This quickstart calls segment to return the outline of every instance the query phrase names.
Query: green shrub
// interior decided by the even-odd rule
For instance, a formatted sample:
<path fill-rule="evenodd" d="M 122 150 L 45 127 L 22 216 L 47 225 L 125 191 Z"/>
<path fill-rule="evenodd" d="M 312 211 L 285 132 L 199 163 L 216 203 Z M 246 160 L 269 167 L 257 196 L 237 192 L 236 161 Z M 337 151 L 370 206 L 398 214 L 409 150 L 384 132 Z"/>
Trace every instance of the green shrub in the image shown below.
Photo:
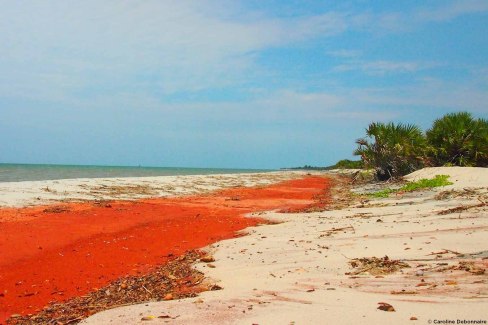
<path fill-rule="evenodd" d="M 376 198 L 385 198 L 389 197 L 390 194 L 396 192 L 393 190 L 388 188 L 386 189 L 371 193 L 368 194 L 369 197 Z"/>
<path fill-rule="evenodd" d="M 452 185 L 453 183 L 449 181 L 448 182 L 449 176 L 447 175 L 436 175 L 434 178 L 430 179 L 421 179 L 417 181 L 413 182 L 409 182 L 402 187 L 399 191 L 409 192 L 414 191 L 419 189 L 439 187 L 443 186 Z"/>
<path fill-rule="evenodd" d="M 433 164 L 437 166 L 479 166 L 484 167 L 488 166 L 488 121 L 484 119 L 474 119 L 470 113 L 466 112 L 459 112 L 446 115 L 434 122 L 432 128 L 427 131 L 426 134 L 429 147 L 429 156 Z"/>
<path fill-rule="evenodd" d="M 379 123 L 371 123 L 366 130 L 366 138 L 359 139 L 355 142 L 359 145 L 354 154 L 360 156 L 366 168 L 371 168 L 375 169 L 378 180 L 384 180 L 405 175 L 424 166 L 424 161 L 426 146 L 426 141 L 422 132 L 417 126 L 409 124 Z"/>

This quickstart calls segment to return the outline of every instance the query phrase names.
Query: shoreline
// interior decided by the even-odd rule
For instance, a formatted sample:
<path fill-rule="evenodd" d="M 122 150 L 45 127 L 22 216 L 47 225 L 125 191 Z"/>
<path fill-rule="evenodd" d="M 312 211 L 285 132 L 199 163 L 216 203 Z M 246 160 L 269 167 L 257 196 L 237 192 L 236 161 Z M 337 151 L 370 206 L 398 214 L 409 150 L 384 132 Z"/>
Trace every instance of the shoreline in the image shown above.
<path fill-rule="evenodd" d="M 486 315 L 488 253 L 486 207 L 478 203 L 488 197 L 488 169 L 422 169 L 409 177 L 429 178 L 433 174 L 452 174 L 453 185 L 410 193 L 399 193 L 385 199 L 371 199 L 355 201 L 340 209 L 320 212 L 288 214 L 267 211 L 262 217 L 280 224 L 247 229 L 248 236 L 225 240 L 206 247 L 216 260 L 211 269 L 203 262 L 194 266 L 224 290 L 203 292 L 197 297 L 174 301 L 152 302 L 105 311 L 86 319 L 82 324 L 101 324 L 115 319 L 121 322 L 140 324 L 143 316 L 155 316 L 151 323 L 164 325 L 167 320 L 157 317 L 162 314 L 171 316 L 171 324 L 217 324 L 320 323 L 327 322 L 344 324 L 373 323 L 413 324 L 436 320 L 451 319 L 488 321 Z M 369 270 L 362 262 L 374 265 Z M 362 186 L 353 186 L 360 191 Z M 374 258 L 381 262 L 375 265 Z"/>
<path fill-rule="evenodd" d="M 12 207 L 17 208 L 29 206 L 52 204 L 70 201 L 78 202 L 100 200 L 129 200 L 158 197 L 168 197 L 203 194 L 222 189 L 234 187 L 248 187 L 263 186 L 286 180 L 295 179 L 308 174 L 313 175 L 320 175 L 324 173 L 309 173 L 292 171 L 286 172 L 275 171 L 262 173 L 182 175 L 171 176 L 129 177 L 101 178 L 82 178 L 55 180 L 8 182 L 0 183 L 0 207 Z"/>
<path fill-rule="evenodd" d="M 397 193 L 385 199 L 370 199 L 356 195 L 371 189 L 366 185 L 348 185 L 344 179 L 334 177 L 342 172 L 317 173 L 336 179 L 329 195 L 330 207 L 302 208 L 310 213 L 296 213 L 265 212 L 266 208 L 248 216 L 261 218 L 274 225 L 246 228 L 244 236 L 217 241 L 203 249 L 212 259 L 211 263 L 193 260 L 192 269 L 205 277 L 205 290 L 214 285 L 224 290 L 202 292 L 198 284 L 185 289 L 199 296 L 183 299 L 176 293 L 172 298 L 161 302 L 149 302 L 102 311 L 82 321 L 82 324 L 103 324 L 114 320 L 137 324 L 149 320 L 155 324 L 197 324 L 206 323 L 229 324 L 270 323 L 319 323 L 324 321 L 351 324 L 362 322 L 411 324 L 420 321 L 447 319 L 483 319 L 487 296 L 488 245 L 485 240 L 488 229 L 486 217 L 488 192 L 488 170 L 474 168 L 427 168 L 406 176 L 407 181 L 432 177 L 438 174 L 450 174 L 454 185 L 409 193 Z M 218 204 L 240 204 L 246 201 L 228 191 L 227 199 Z M 385 303 L 396 311 L 390 313 L 377 308 Z M 261 194 L 257 194 L 246 206 L 254 206 Z M 315 177 L 303 173 L 286 177 Z M 320 196 L 314 195 L 316 203 Z"/>
<path fill-rule="evenodd" d="M 103 287 L 121 276 L 143 274 L 156 265 L 164 264 L 173 256 L 183 255 L 187 250 L 197 249 L 221 240 L 238 236 L 237 231 L 265 222 L 258 217 L 262 211 L 303 208 L 314 203 L 314 197 L 328 187 L 327 179 L 317 176 L 304 176 L 283 175 L 294 179 L 281 181 L 276 177 L 264 181 L 274 184 L 249 187 L 234 187 L 198 195 L 130 200 L 91 201 L 19 208 L 0 208 L 0 219 L 3 235 L 0 239 L 0 252 L 3 258 L 0 265 L 0 315 L 7 318 L 7 314 L 35 314 L 47 303 L 87 294 L 95 288 Z M 250 213 L 256 213 L 254 218 L 243 217 Z M 219 182 L 219 178 L 209 178 L 213 182 Z M 242 183 L 250 179 L 245 178 L 238 181 Z"/>
<path fill-rule="evenodd" d="M 10 182 L 57 180 L 88 178 L 114 178 L 153 177 L 187 175 L 187 176 L 196 175 L 234 174 L 249 173 L 260 173 L 278 171 L 273 169 L 251 169 L 229 168 L 215 168 L 169 167 L 133 166 L 87 165 L 39 164 L 18 164 L 0 163 L 0 183 Z"/>

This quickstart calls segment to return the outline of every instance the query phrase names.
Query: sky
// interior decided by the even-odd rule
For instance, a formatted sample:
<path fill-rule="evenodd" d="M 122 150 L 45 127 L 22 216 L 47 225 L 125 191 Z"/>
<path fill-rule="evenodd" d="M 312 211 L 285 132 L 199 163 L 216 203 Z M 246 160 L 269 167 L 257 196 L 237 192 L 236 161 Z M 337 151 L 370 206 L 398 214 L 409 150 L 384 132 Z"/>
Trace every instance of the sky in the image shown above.
<path fill-rule="evenodd" d="M 364 136 L 367 125 L 374 121 L 414 123 L 425 130 L 438 118 L 449 112 L 469 111 L 476 117 L 488 117 L 488 0 L 395 0 L 343 0 L 339 1 L 285 0 L 175 0 L 92 0 L 76 1 L 54 0 L 0 0 L 0 163 L 32 163 L 239 168 L 274 168 L 309 165 L 326 166 L 345 158 L 352 159 L 356 139 Z"/>

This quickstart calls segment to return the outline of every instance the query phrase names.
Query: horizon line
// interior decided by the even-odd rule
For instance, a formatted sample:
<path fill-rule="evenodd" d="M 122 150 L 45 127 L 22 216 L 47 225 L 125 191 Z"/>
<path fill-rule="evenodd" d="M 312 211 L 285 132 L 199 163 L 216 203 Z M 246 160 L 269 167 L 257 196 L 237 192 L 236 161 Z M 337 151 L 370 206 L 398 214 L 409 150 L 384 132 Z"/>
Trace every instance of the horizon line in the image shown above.
<path fill-rule="evenodd" d="M 49 166 L 82 167 L 105 167 L 128 168 L 155 168 L 192 169 L 210 169 L 233 170 L 279 170 L 281 168 L 255 168 L 221 167 L 199 167 L 177 166 L 158 166 L 136 165 L 124 165 L 86 164 L 77 164 L 69 163 L 65 164 L 61 163 L 29 163 L 7 162 L 0 162 L 0 165 L 18 165 L 41 166 Z"/>

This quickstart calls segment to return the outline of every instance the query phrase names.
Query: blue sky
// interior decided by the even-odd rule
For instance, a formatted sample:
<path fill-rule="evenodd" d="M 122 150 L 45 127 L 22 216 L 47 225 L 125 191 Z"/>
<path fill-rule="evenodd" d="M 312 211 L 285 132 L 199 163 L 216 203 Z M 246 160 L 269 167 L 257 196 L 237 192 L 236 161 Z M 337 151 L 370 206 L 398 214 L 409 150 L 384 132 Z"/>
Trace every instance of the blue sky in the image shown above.
<path fill-rule="evenodd" d="M 415 123 L 425 129 L 437 118 L 449 112 L 467 110 L 479 117 L 488 117 L 488 0 L 435 1 L 389 0 L 314 1 L 310 0 L 174 1 L 155 0 L 139 1 L 21 1 L 0 1 L 0 162 L 250 168 L 273 168 L 304 165 L 329 165 L 342 158 L 351 158 L 355 139 L 363 136 L 369 122 L 380 121 Z"/>

